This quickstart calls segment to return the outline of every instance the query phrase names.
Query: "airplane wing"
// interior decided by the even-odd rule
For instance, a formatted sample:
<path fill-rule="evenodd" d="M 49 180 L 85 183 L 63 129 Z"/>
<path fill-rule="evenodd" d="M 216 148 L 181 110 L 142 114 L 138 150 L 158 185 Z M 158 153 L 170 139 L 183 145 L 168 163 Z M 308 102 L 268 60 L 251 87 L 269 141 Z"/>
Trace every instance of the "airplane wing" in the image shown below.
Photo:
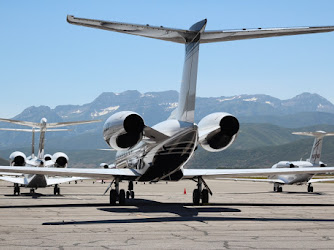
<path fill-rule="evenodd" d="M 99 179 L 113 179 L 116 177 L 123 179 L 134 179 L 137 177 L 141 176 L 136 170 L 132 169 L 101 169 L 93 168 L 95 169 L 83 168 L 50 168 L 46 167 L 42 168 L 34 167 L 17 167 L 13 168 L 12 166 L 0 166 L 0 171 L 3 172 L 17 173 L 34 174 L 38 174 L 52 176 L 62 176 L 85 177 Z"/>
<path fill-rule="evenodd" d="M 133 24 L 109 21 L 91 19 L 79 18 L 69 15 L 67 17 L 67 21 L 72 24 L 94 28 L 123 33 L 158 39 L 168 41 L 185 44 L 189 41 L 195 32 L 196 31 L 171 28 L 167 28 L 162 26 L 157 26 Z M 201 34 L 200 43 L 204 43 L 219 42 L 240 40 L 249 39 L 272 37 L 304 34 L 328 32 L 334 31 L 334 26 L 320 26 L 318 27 L 305 27 L 283 28 L 266 28 L 231 30 L 205 31 Z"/>
<path fill-rule="evenodd" d="M 239 181 L 254 182 L 258 182 L 275 183 L 279 183 L 284 184 L 286 183 L 282 180 L 278 179 L 257 179 L 241 178 L 218 178 L 216 179 L 223 180 L 228 180 Z"/>
<path fill-rule="evenodd" d="M 47 178 L 47 186 L 58 184 L 74 181 L 81 180 L 89 179 L 91 178 L 83 177 L 52 177 L 50 178 L 51 177 Z"/>
<path fill-rule="evenodd" d="M 24 167 L 0 166 L 0 171 L 3 172 L 17 173 L 34 174 L 39 174 L 51 176 L 63 176 L 86 177 L 98 179 L 113 179 L 118 176 L 121 179 L 134 179 L 142 175 L 134 169 L 101 169 L 93 168 L 95 169 L 81 168 L 50 168 Z M 334 172 L 334 167 L 313 167 L 311 168 L 289 168 L 243 169 L 183 169 L 183 179 L 191 179 L 197 177 L 202 177 L 206 179 L 215 179 L 224 177 L 239 176 L 246 176 L 280 174 L 303 174 L 308 173 L 312 174 Z"/>
<path fill-rule="evenodd" d="M 25 185 L 29 184 L 26 182 L 26 178 L 22 177 L 18 177 L 4 176 L 0 176 L 0 180 L 1 180 L 5 181 L 19 184 Z"/>
<path fill-rule="evenodd" d="M 276 174 L 303 174 L 307 173 L 314 174 L 321 173 L 334 172 L 334 167 L 314 167 L 310 168 L 277 168 L 255 169 L 183 169 L 183 179 L 191 179 L 197 177 L 202 177 L 205 179 L 215 179 L 224 177 L 239 176 L 237 177 L 252 176 L 266 176 Z M 2 171 L 1 166 L 0 171 Z"/>
<path fill-rule="evenodd" d="M 325 182 L 334 182 L 334 178 L 326 178 L 322 179 L 312 179 L 308 181 L 308 183 L 312 183 Z"/>

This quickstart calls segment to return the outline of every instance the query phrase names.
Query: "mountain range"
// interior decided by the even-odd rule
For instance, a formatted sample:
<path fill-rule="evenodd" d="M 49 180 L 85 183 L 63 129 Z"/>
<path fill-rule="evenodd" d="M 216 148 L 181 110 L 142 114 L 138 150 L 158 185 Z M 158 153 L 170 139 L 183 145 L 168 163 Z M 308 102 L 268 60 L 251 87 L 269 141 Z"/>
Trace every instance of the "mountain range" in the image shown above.
<path fill-rule="evenodd" d="M 233 152 L 240 156 L 244 153 L 248 155 L 255 154 L 247 151 L 285 145 L 304 139 L 290 134 L 296 130 L 312 130 L 321 129 L 334 132 L 334 104 L 317 94 L 303 93 L 287 100 L 282 100 L 266 95 L 246 95 L 213 97 L 207 98 L 197 97 L 195 117 L 197 122 L 205 116 L 214 112 L 228 112 L 236 116 L 241 123 L 240 132 L 235 144 L 229 150 L 210 156 L 210 160 L 218 159 L 208 167 L 221 167 L 219 162 L 226 162 L 229 157 L 233 160 Z M 154 92 L 141 93 L 133 90 L 120 93 L 104 92 L 90 103 L 82 105 L 64 105 L 58 106 L 53 109 L 47 106 L 29 107 L 12 119 L 39 122 L 42 117 L 46 117 L 49 122 L 55 122 L 100 119 L 101 123 L 71 127 L 72 131 L 59 133 L 47 133 L 46 149 L 61 151 L 67 150 L 73 153 L 75 161 L 75 167 L 89 161 L 91 166 L 95 164 L 88 159 L 84 162 L 81 153 L 86 150 L 86 154 L 91 155 L 96 163 L 97 159 L 113 161 L 113 155 L 97 152 L 95 148 L 102 148 L 107 146 L 102 137 L 102 129 L 104 121 L 115 112 L 126 110 L 131 110 L 142 115 L 147 125 L 151 126 L 168 118 L 177 106 L 178 92 L 174 91 Z M 6 159 L 10 150 L 21 148 L 30 153 L 31 136 L 29 133 L 0 131 L 0 156 Z M 199 150 L 195 157 L 197 163 L 190 163 L 197 168 L 201 161 L 197 155 L 207 155 L 205 151 Z M 18 126 L 6 123 L 0 123 L 0 127 L 18 127 Z M 310 150 L 311 144 L 306 149 Z M 221 154 L 224 159 L 220 159 Z"/>

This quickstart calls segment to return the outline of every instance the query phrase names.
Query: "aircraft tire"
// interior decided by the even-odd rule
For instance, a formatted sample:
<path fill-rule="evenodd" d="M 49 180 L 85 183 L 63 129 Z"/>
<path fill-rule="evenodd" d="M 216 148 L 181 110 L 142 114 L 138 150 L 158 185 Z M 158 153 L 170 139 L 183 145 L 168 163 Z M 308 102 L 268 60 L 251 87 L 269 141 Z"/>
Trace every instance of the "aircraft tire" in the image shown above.
<path fill-rule="evenodd" d="M 202 204 L 208 204 L 209 202 L 209 193 L 207 189 L 203 189 L 202 192 Z"/>
<path fill-rule="evenodd" d="M 121 205 L 125 205 L 125 190 L 123 189 L 121 189 L 119 195 L 119 204 Z"/>
<path fill-rule="evenodd" d="M 193 204 L 195 205 L 199 205 L 200 203 L 200 193 L 199 189 L 194 189 L 193 194 Z"/>
<path fill-rule="evenodd" d="M 134 191 L 130 191 L 131 200 L 132 199 L 134 199 L 135 195 Z"/>
<path fill-rule="evenodd" d="M 313 186 L 308 186 L 308 192 L 313 192 Z"/>
<path fill-rule="evenodd" d="M 126 194 L 126 199 L 130 199 L 130 191 L 127 191 Z"/>
<path fill-rule="evenodd" d="M 15 183 L 14 188 L 14 195 L 20 195 L 20 188 L 17 183 L 16 185 Z"/>
<path fill-rule="evenodd" d="M 281 186 L 277 188 L 277 192 L 282 192 L 283 190 Z"/>
<path fill-rule="evenodd" d="M 115 205 L 116 203 L 117 197 L 117 193 L 115 189 L 112 189 L 110 192 L 110 205 Z"/>

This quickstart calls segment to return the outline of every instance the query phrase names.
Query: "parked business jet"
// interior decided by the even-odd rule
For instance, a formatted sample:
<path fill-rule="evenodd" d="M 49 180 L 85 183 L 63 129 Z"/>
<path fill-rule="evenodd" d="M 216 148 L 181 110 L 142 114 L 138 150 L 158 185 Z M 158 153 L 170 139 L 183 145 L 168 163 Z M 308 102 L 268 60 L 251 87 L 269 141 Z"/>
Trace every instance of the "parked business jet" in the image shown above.
<path fill-rule="evenodd" d="M 46 118 L 41 119 L 40 123 L 7 119 L 0 118 L 0 121 L 31 127 L 33 129 L 24 129 L 0 128 L 0 130 L 13 131 L 32 132 L 32 155 L 27 157 L 23 152 L 15 151 L 9 157 L 11 166 L 14 167 L 20 166 L 38 168 L 67 168 L 69 158 L 64 152 L 58 152 L 52 155 L 48 154 L 44 154 L 45 133 L 48 132 L 68 131 L 68 129 L 57 129 L 60 127 L 98 122 L 101 122 L 99 120 L 72 122 L 48 123 Z M 59 184 L 66 182 L 79 180 L 82 179 L 88 179 L 81 177 L 48 177 L 47 175 L 39 174 L 25 174 L 18 176 L 18 173 L 0 173 L 6 176 L 0 176 L 0 180 L 2 180 L 14 183 L 14 195 L 20 195 L 20 185 L 30 189 L 30 193 L 34 193 L 36 188 L 44 188 L 48 186 L 54 185 L 54 195 L 59 195 L 60 191 Z M 40 132 L 39 148 L 37 157 L 34 152 L 35 137 L 35 132 Z"/>
<path fill-rule="evenodd" d="M 315 138 L 309 159 L 305 161 L 281 161 L 277 163 L 272 166 L 273 169 L 292 168 L 299 168 L 303 169 L 310 168 L 326 167 L 326 165 L 320 161 L 321 153 L 322 149 L 323 139 L 326 136 L 334 136 L 334 133 L 327 133 L 323 131 L 318 131 L 314 132 L 292 132 L 297 135 L 311 136 Z M 316 179 L 312 179 L 315 174 L 309 173 L 306 174 L 292 174 L 276 175 L 272 175 L 268 176 L 268 179 L 251 179 L 245 178 L 246 179 L 231 178 L 221 178 L 226 180 L 226 179 L 238 181 L 266 182 L 275 184 L 273 190 L 276 192 L 282 192 L 282 185 L 297 185 L 308 184 L 307 192 L 313 192 L 313 188 L 312 183 L 321 182 L 325 182 L 334 181 L 333 178 Z M 332 172 L 325 168 L 326 172 Z"/>
<path fill-rule="evenodd" d="M 72 24 L 158 39 L 178 43 L 185 44 L 185 57 L 181 87 L 177 109 L 173 117 L 152 127 L 147 126 L 140 115 L 131 111 L 123 111 L 111 115 L 104 124 L 103 133 L 104 138 L 108 145 L 118 151 L 116 155 L 115 167 L 111 168 L 87 169 L 34 168 L 20 167 L 15 168 L 15 172 L 20 173 L 54 175 L 66 175 L 88 177 L 106 180 L 112 178 L 114 187 L 110 191 L 110 202 L 113 206 L 117 201 L 121 204 L 125 203 L 127 197 L 131 196 L 133 189 L 133 181 L 143 182 L 174 181 L 189 179 L 196 181 L 198 186 L 193 192 L 193 204 L 208 203 L 211 190 L 203 179 L 222 177 L 279 174 L 323 173 L 329 171 L 334 171 L 334 167 L 325 171 L 322 167 L 309 169 L 301 168 L 247 169 L 186 169 L 185 166 L 199 145 L 206 150 L 213 152 L 221 151 L 229 147 L 236 139 L 239 129 L 239 122 L 233 115 L 222 112 L 210 114 L 203 118 L 198 124 L 194 124 L 194 117 L 199 47 L 200 43 L 207 43 L 292 35 L 328 32 L 334 31 L 334 26 L 293 28 L 255 29 L 230 30 L 226 31 L 205 31 L 207 20 L 205 19 L 193 25 L 187 30 L 115 22 L 78 18 L 69 15 L 66 20 Z M 120 181 L 129 181 L 127 193 L 124 189 L 119 189 Z M 13 172 L 13 167 L 1 166 L 0 171 Z"/>

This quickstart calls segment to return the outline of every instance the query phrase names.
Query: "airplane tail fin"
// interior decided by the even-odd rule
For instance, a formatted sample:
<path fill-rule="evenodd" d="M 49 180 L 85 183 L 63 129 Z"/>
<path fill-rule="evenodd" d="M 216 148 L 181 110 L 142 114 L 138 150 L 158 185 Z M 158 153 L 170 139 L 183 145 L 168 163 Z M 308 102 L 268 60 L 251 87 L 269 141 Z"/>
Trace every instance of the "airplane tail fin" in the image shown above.
<path fill-rule="evenodd" d="M 6 122 L 25 126 L 32 127 L 32 129 L 23 129 L 1 128 L 0 130 L 15 131 L 32 132 L 33 134 L 32 155 L 34 155 L 34 136 L 35 132 L 40 132 L 39 147 L 38 156 L 39 160 L 44 158 L 45 133 L 48 132 L 69 131 L 69 129 L 57 129 L 60 127 L 71 126 L 73 125 L 86 124 L 98 122 L 101 122 L 101 120 L 78 121 L 74 122 L 47 123 L 47 122 L 46 118 L 42 118 L 40 123 L 36 123 L 32 122 L 15 120 L 9 119 L 0 118 L 0 122 Z"/>
<path fill-rule="evenodd" d="M 196 23 L 187 30 L 146 25 L 142 25 L 100 20 L 80 18 L 68 14 L 67 22 L 77 25 L 106 30 L 151 38 L 178 43 L 185 44 L 185 58 L 181 88 L 178 107 L 176 111 L 176 117 L 169 117 L 175 118 L 181 121 L 194 123 L 194 113 L 196 93 L 197 71 L 198 66 L 199 46 L 200 43 L 208 43 L 250 39 L 282 36 L 326 32 L 334 31 L 334 26 L 309 27 L 291 28 L 248 29 L 234 30 L 204 31 L 207 21 L 206 19 Z"/>
<path fill-rule="evenodd" d="M 323 138 L 326 136 L 334 136 L 334 133 L 327 133 L 323 131 L 318 131 L 314 132 L 293 132 L 292 134 L 308 136 L 316 137 L 315 138 L 311 152 L 309 160 L 310 163 L 315 164 L 319 164 L 321 155 L 322 149 Z"/>

